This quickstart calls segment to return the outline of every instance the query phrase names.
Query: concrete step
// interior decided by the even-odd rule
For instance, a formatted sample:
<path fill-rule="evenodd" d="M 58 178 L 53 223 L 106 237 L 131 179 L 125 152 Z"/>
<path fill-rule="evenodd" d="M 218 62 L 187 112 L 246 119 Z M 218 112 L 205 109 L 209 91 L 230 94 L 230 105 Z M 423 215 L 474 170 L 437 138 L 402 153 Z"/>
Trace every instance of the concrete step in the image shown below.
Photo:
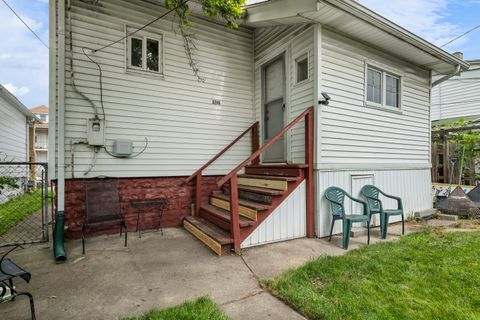
<path fill-rule="evenodd" d="M 430 209 L 428 210 L 424 210 L 415 212 L 414 215 L 416 219 L 421 220 L 428 220 L 434 218 L 436 214 L 437 210 L 435 209 Z"/>

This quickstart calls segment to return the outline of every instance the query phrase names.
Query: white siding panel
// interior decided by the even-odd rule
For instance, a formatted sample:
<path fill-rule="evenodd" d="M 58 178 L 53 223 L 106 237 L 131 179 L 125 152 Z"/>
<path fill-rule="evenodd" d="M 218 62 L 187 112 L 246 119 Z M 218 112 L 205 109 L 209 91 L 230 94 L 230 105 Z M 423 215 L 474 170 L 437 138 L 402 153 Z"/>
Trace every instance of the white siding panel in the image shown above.
<path fill-rule="evenodd" d="M 255 115 L 257 120 L 262 124 L 262 90 L 261 75 L 262 65 L 284 52 L 287 60 L 286 84 L 287 90 L 286 99 L 286 110 L 285 125 L 294 119 L 308 107 L 314 105 L 314 72 L 313 27 L 306 25 L 284 25 L 273 27 L 255 29 Z M 304 124 L 302 121 L 292 129 L 287 135 L 287 160 L 296 163 L 304 163 Z M 296 84 L 296 73 L 295 59 L 304 54 L 307 54 L 309 58 L 309 79 L 299 84 Z"/>
<path fill-rule="evenodd" d="M 192 18 L 196 49 L 193 56 L 200 69 L 199 74 L 207 80 L 202 83 L 193 75 L 184 50 L 183 40 L 170 17 L 160 20 L 145 30 L 151 33 L 162 33 L 164 37 L 165 77 L 125 72 L 125 54 L 123 41 L 92 55 L 92 59 L 100 63 L 103 73 L 103 99 L 106 116 L 106 148 L 111 149 L 114 139 L 129 139 L 133 141 L 136 153 L 143 148 L 145 136 L 150 141 L 144 154 L 132 159 L 115 159 L 100 150 L 96 164 L 89 176 L 104 175 L 126 177 L 151 176 L 174 176 L 189 175 L 206 162 L 243 131 L 254 122 L 253 104 L 253 33 L 249 30 L 228 31 L 223 26 L 197 18 Z M 166 8 L 144 1 L 108 0 L 100 2 L 98 6 L 90 5 L 82 1 L 73 0 L 71 13 L 72 17 L 71 26 L 67 25 L 67 31 L 72 29 L 73 63 L 77 87 L 100 108 L 100 96 L 98 70 L 83 54 L 82 47 L 98 48 L 124 36 L 124 25 L 139 27 L 152 20 Z M 71 85 L 69 61 L 67 57 L 65 131 L 66 163 L 71 163 L 71 141 L 85 140 L 87 119 L 93 117 L 93 107 L 74 91 Z M 250 154 L 250 140 L 248 135 L 204 174 L 223 174 L 245 159 Z M 74 151 L 75 177 L 81 176 L 90 166 L 94 153 L 92 148 L 84 145 L 76 145 Z M 71 177 L 71 165 L 65 169 L 67 177 Z M 221 100 L 221 105 L 212 105 L 214 99 Z M 67 51 L 70 43 L 67 35 Z"/>
<path fill-rule="evenodd" d="M 332 98 L 329 106 L 322 106 L 322 138 L 320 142 L 321 164 L 343 164 L 345 168 L 352 164 L 360 163 L 381 164 L 385 163 L 429 165 L 429 73 L 425 70 L 416 68 L 410 64 L 397 60 L 383 53 L 366 47 L 359 43 L 323 28 L 322 39 L 322 90 L 326 91 Z M 364 106 L 365 62 L 387 69 L 396 71 L 403 76 L 402 108 L 400 112 L 369 108 Z"/>
<path fill-rule="evenodd" d="M 474 116 L 480 116 L 480 71 L 477 77 L 467 77 L 467 75 L 474 72 L 478 72 L 478 70 L 468 72 L 464 72 L 461 76 L 453 78 L 437 86 L 432 89 L 432 121 L 444 119 Z"/>
<path fill-rule="evenodd" d="M 9 161 L 13 160 L 18 161 L 28 161 L 27 152 L 27 128 L 26 117 L 12 105 L 2 97 L 0 97 L 0 160 L 7 156 L 6 160 Z"/>
<path fill-rule="evenodd" d="M 328 237 L 331 224 L 331 214 L 329 202 L 324 198 L 324 193 L 327 188 L 331 186 L 337 186 L 352 194 L 352 196 L 361 198 L 359 192 L 361 188 L 364 184 L 373 184 L 381 189 L 388 194 L 395 195 L 401 197 L 403 201 L 404 211 L 407 216 L 411 216 L 414 211 L 430 209 L 432 205 L 431 196 L 431 174 L 429 169 L 417 169 L 413 170 L 374 170 L 366 172 L 364 171 L 314 171 L 317 179 L 316 198 L 317 202 L 316 223 L 316 232 L 319 237 Z M 389 199 L 382 198 L 383 202 L 385 208 L 396 208 L 396 201 Z M 346 206 L 347 214 L 352 213 L 352 209 L 359 209 L 350 201 L 346 201 Z M 337 222 L 334 229 L 334 233 L 341 233 L 342 229 L 341 222 Z M 391 219 L 391 222 L 400 221 L 399 216 L 395 219 Z"/>
<path fill-rule="evenodd" d="M 272 214 L 264 221 L 256 229 L 240 246 L 244 248 L 275 242 L 304 237 L 306 236 L 306 184 L 304 180 L 283 202 L 280 206 L 276 208 Z"/>

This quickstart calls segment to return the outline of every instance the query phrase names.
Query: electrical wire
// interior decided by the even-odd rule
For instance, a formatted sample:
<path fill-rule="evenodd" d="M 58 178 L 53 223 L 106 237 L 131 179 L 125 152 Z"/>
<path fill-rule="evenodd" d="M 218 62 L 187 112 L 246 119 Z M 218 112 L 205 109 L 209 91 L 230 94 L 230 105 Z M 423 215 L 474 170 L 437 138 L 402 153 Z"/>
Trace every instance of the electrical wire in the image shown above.
<path fill-rule="evenodd" d="M 15 15 L 30 31 L 47 49 L 49 49 L 48 45 L 42 40 L 28 24 L 19 16 L 16 12 L 6 1 L 7 0 L 2 0 L 2 1 Z"/>
<path fill-rule="evenodd" d="M 71 83 L 72 87 L 76 93 L 80 95 L 83 99 L 89 103 L 92 107 L 95 115 L 95 119 L 99 119 L 98 114 L 97 107 L 93 101 L 82 92 L 79 89 L 76 85 L 75 73 L 74 69 L 73 58 L 73 40 L 71 24 L 71 7 L 69 2 L 69 4 L 67 13 L 68 25 L 70 26 L 68 34 L 69 38 L 69 45 L 70 53 L 69 57 L 70 67 L 70 75 Z"/>
<path fill-rule="evenodd" d="M 171 13 L 177 10 L 188 3 L 191 0 L 185 0 L 176 6 L 165 13 L 146 24 L 140 28 L 109 44 L 105 45 L 99 49 L 93 50 L 93 52 L 97 52 L 105 49 L 129 37 L 144 29 L 159 20 Z"/>
<path fill-rule="evenodd" d="M 144 153 L 148 146 L 149 142 L 147 137 L 145 137 L 145 145 L 142 150 L 137 153 L 133 155 L 127 156 L 119 156 L 115 154 L 110 152 L 104 145 L 103 149 L 107 152 L 106 153 L 113 157 L 118 158 L 135 158 Z"/>
<path fill-rule="evenodd" d="M 82 51 L 85 56 L 93 63 L 96 65 L 99 71 L 99 80 L 100 98 L 100 102 L 102 110 L 103 115 L 103 119 L 105 119 L 105 111 L 103 101 L 103 73 L 100 65 L 89 56 L 85 51 L 86 49 L 93 50 L 88 48 L 82 47 Z M 96 118 L 98 118 L 98 116 L 96 113 Z"/>
<path fill-rule="evenodd" d="M 463 37 L 476 30 L 480 28 L 480 25 L 478 25 L 476 26 L 462 34 L 451 40 L 439 47 L 441 47 L 442 48 L 455 41 Z"/>

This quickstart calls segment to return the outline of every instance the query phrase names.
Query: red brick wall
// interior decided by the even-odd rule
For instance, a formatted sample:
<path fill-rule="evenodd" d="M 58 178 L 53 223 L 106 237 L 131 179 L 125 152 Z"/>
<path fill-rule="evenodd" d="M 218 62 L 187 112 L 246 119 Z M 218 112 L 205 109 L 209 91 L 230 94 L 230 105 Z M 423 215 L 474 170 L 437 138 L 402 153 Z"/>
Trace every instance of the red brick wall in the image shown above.
<path fill-rule="evenodd" d="M 185 177 L 152 177 L 148 178 L 119 178 L 119 188 L 122 212 L 125 217 L 127 225 L 129 231 L 135 231 L 136 226 L 137 212 L 130 204 L 132 200 L 146 200 L 164 198 L 168 200 L 169 204 L 165 207 L 161 221 L 162 227 L 180 227 L 184 217 L 191 214 L 191 205 L 195 199 L 195 180 L 189 184 L 184 183 Z M 65 181 L 65 224 L 67 228 L 65 235 L 65 239 L 77 239 L 81 237 L 81 232 L 84 214 L 82 207 L 85 198 L 84 183 L 85 179 L 69 179 Z M 155 209 L 143 209 L 141 221 L 143 229 L 151 229 L 157 227 L 158 221 Z M 213 190 L 217 190 L 216 182 L 222 177 L 218 176 L 209 176 L 202 179 L 203 190 L 202 195 L 204 201 L 208 200 L 208 196 Z M 119 232 L 119 227 L 114 225 L 112 226 L 97 227 L 93 228 L 87 233 L 87 237 L 103 234 L 111 234 Z"/>

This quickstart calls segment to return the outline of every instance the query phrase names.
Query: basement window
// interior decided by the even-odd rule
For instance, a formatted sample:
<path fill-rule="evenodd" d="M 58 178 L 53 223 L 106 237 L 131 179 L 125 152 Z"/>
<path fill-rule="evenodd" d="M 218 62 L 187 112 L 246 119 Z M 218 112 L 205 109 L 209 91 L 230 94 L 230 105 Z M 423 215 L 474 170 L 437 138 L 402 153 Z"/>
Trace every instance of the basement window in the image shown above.
<path fill-rule="evenodd" d="M 127 38 L 126 45 L 126 67 L 127 71 L 150 73 L 163 75 L 164 68 L 163 49 L 163 35 L 159 34 L 151 34 L 141 31 Z M 126 34 L 129 34 L 136 29 L 126 28 Z"/>
<path fill-rule="evenodd" d="M 388 71 L 368 65 L 366 67 L 365 104 L 366 106 L 391 108 L 398 111 L 401 107 L 401 76 L 395 74 Z"/>

